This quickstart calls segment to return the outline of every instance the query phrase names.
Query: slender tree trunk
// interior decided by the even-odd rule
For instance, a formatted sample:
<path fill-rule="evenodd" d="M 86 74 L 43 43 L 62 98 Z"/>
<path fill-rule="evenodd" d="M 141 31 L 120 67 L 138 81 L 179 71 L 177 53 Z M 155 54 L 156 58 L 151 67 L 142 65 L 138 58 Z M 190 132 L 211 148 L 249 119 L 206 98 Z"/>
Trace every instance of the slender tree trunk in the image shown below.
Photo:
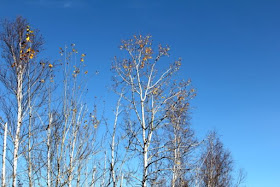
<path fill-rule="evenodd" d="M 72 144 L 71 146 L 72 150 L 70 154 L 70 159 L 69 163 L 70 162 L 69 170 L 70 174 L 69 172 L 68 186 L 71 187 L 72 185 L 73 176 L 74 164 L 73 165 L 74 159 L 74 154 L 76 142 L 77 134 L 78 128 L 77 130 L 74 126 L 73 131 L 74 131 L 72 135 L 73 137 Z M 77 122 L 74 122 L 75 126 L 76 125 L 75 123 Z"/>
<path fill-rule="evenodd" d="M 22 102 L 23 96 L 22 92 L 23 82 L 23 75 L 22 71 L 20 71 L 18 72 L 17 81 L 18 81 L 17 88 L 17 103 L 18 107 L 17 116 L 17 121 L 16 134 L 14 142 L 14 146 L 13 163 L 13 177 L 12 175 L 13 181 L 12 186 L 15 187 L 17 186 L 17 170 L 18 158 L 18 154 L 20 134 L 22 122 L 22 113 L 23 115 L 22 106 Z M 19 68 L 21 68 L 20 66 Z"/>
<path fill-rule="evenodd" d="M 104 167 L 103 171 L 102 182 L 101 186 L 104 187 L 105 185 L 105 181 L 106 167 L 106 161 L 107 155 L 107 151 L 105 151 L 104 162 Z"/>
<path fill-rule="evenodd" d="M 148 164 L 147 159 L 147 151 L 148 153 L 147 148 L 146 142 L 145 144 L 144 142 L 145 146 L 144 144 L 143 157 L 143 168 L 144 166 L 143 171 L 142 186 L 142 187 L 146 187 L 147 185 L 147 180 L 146 182 L 147 178 L 147 168 Z"/>
<path fill-rule="evenodd" d="M 121 174 L 121 176 L 120 187 L 124 186 L 123 185 L 123 174 Z"/>
<path fill-rule="evenodd" d="M 142 121 L 142 137 L 144 146 L 143 147 L 143 170 L 142 183 L 142 187 L 146 187 L 147 185 L 147 175 L 148 159 L 148 143 L 146 137 L 146 132 L 145 115 L 144 102 L 141 97 L 141 105 Z"/>
<path fill-rule="evenodd" d="M 121 98 L 122 100 L 122 95 L 121 95 L 118 101 L 115 114 L 115 118 L 113 130 L 111 146 L 111 174 L 113 183 L 113 187 L 116 187 L 117 185 L 115 170 L 115 138 L 117 125 L 118 117 L 120 113 L 119 110 L 120 104 Z"/>
<path fill-rule="evenodd" d="M 29 118 L 29 125 L 28 140 L 28 175 L 29 183 L 29 187 L 32 187 L 33 186 L 32 179 L 32 161 L 31 148 L 32 150 L 31 145 L 31 129 L 32 131 L 31 127 L 32 129 L 31 119 L 32 121 L 31 116 L 31 109 L 30 107 Z"/>
<path fill-rule="evenodd" d="M 114 154 L 115 150 L 115 146 L 114 148 L 115 144 L 115 126 L 114 129 L 112 140 L 112 144 L 111 147 L 112 145 L 111 152 L 111 172 L 113 184 L 113 187 L 116 187 L 116 181 L 115 174 L 115 170 L 114 165 L 115 167 L 115 156 Z"/>
<path fill-rule="evenodd" d="M 6 143 L 7 139 L 7 123 L 5 123 L 4 130 L 3 145 L 3 150 L 2 154 L 3 152 L 2 159 L 2 187 L 6 187 L 6 167 L 5 169 L 6 163 L 6 147 L 7 141 Z"/>
<path fill-rule="evenodd" d="M 92 173 L 92 178 L 90 187 L 95 187 L 95 181 L 96 183 L 95 178 L 96 171 L 96 167 L 95 165 Z"/>
<path fill-rule="evenodd" d="M 32 175 L 32 155 L 31 148 L 32 150 L 31 140 L 32 134 L 31 136 L 32 130 L 32 114 L 31 97 L 31 93 L 30 76 L 30 65 L 28 65 L 28 101 L 29 115 L 29 119 L 28 136 L 28 173 L 29 187 L 31 187 L 33 186 Z"/>
<path fill-rule="evenodd" d="M 172 180 L 172 187 L 175 187 L 175 185 L 177 177 L 177 172 L 176 165 L 178 161 L 177 160 L 177 150 L 175 147 L 174 151 L 174 161 L 173 165 Z M 175 146 L 176 146 L 176 136 L 175 134 L 174 141 Z"/>
<path fill-rule="evenodd" d="M 50 187 L 51 187 L 51 132 L 53 117 L 52 118 L 52 113 L 50 113 L 49 118 L 49 122 L 47 132 L 47 186 Z"/>
<path fill-rule="evenodd" d="M 77 173 L 78 173 L 77 176 L 77 182 L 76 187 L 80 187 L 81 176 L 82 164 L 81 162 L 83 161 L 79 160 L 79 163 Z M 87 176 L 85 176 L 85 177 L 87 181 Z M 86 185 L 88 185 L 87 182 Z M 87 168 L 86 169 L 87 171 Z"/>

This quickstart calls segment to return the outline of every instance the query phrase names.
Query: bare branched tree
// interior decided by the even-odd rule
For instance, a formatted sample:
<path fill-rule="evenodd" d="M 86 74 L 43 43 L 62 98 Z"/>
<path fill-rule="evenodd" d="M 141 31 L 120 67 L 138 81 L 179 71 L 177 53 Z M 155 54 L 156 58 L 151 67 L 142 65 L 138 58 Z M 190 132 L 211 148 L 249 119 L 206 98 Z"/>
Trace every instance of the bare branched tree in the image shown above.
<path fill-rule="evenodd" d="M 64 59 L 62 62 L 63 68 L 63 86 L 62 107 L 56 111 L 60 120 L 56 125 L 53 124 L 48 126 L 48 134 L 53 134 L 54 138 L 47 141 L 52 141 L 52 145 L 48 145 L 49 149 L 51 149 L 49 154 L 53 154 L 52 158 L 48 157 L 51 160 L 52 164 L 48 164 L 47 170 L 50 171 L 50 167 L 55 170 L 52 173 L 52 177 L 48 177 L 49 182 L 53 177 L 53 181 L 47 183 L 55 186 L 65 186 L 63 185 L 71 186 L 73 185 L 78 186 L 82 185 L 86 180 L 85 173 L 87 172 L 82 172 L 86 167 L 90 157 L 95 153 L 95 146 L 94 148 L 96 130 L 99 124 L 96 115 L 96 108 L 90 113 L 87 105 L 83 98 L 86 91 L 86 84 L 85 77 L 88 71 L 84 69 L 85 65 L 84 62 L 85 54 L 81 54 L 78 58 L 78 52 L 73 43 L 70 48 L 65 47 L 64 49 L 60 48 L 60 53 Z M 52 121 L 52 116 L 50 116 L 50 121 Z M 51 175 L 49 171 L 47 175 Z"/>
<path fill-rule="evenodd" d="M 142 157 L 141 174 L 138 171 L 136 175 L 131 175 L 135 180 L 140 182 L 143 187 L 147 186 L 147 182 L 153 179 L 154 174 L 158 173 L 166 169 L 164 168 L 152 169 L 156 163 L 160 162 L 167 158 L 165 154 L 167 147 L 163 144 L 158 144 L 156 141 L 156 134 L 161 135 L 167 122 L 168 114 L 167 110 L 172 110 L 171 108 L 167 109 L 166 106 L 173 98 L 186 97 L 182 94 L 185 93 L 185 88 L 175 84 L 173 74 L 178 71 L 181 64 L 181 60 L 176 61 L 168 65 L 165 70 L 163 64 L 159 65 L 161 57 L 168 56 L 169 49 L 170 50 L 168 46 L 164 47 L 159 45 L 157 51 L 152 50 L 151 36 L 142 36 L 140 35 L 128 40 L 122 41 L 121 49 L 123 49 L 127 52 L 128 57 L 121 60 L 116 58 L 112 68 L 116 74 L 114 78 L 116 85 L 116 87 L 125 90 L 124 98 L 127 102 L 127 108 L 133 111 L 133 115 L 131 112 L 131 119 L 127 122 L 126 131 L 129 137 L 128 146 L 127 148 L 133 152 L 135 152 Z"/>
<path fill-rule="evenodd" d="M 232 160 L 230 152 L 224 148 L 223 144 L 217 136 L 215 132 L 211 132 L 209 135 L 206 143 L 206 147 L 204 151 L 201 155 L 202 166 L 201 167 L 199 173 L 199 182 L 200 180 L 199 186 L 212 187 L 227 187 L 232 186 L 232 180 L 233 160 Z"/>
<path fill-rule="evenodd" d="M 172 98 L 167 104 L 166 108 L 169 123 L 166 127 L 166 135 L 168 135 L 169 142 L 167 144 L 169 151 L 166 152 L 169 159 L 168 166 L 166 166 L 171 168 L 170 172 L 172 176 L 171 185 L 172 187 L 179 186 L 187 186 L 187 175 L 191 169 L 190 156 L 192 152 L 198 145 L 198 143 L 195 138 L 194 133 L 191 128 L 189 123 L 190 105 L 190 101 L 195 91 L 193 88 L 188 90 L 187 87 L 190 82 L 190 79 L 187 83 L 183 84 L 181 82 L 180 86 L 184 91 L 177 97 Z"/>
<path fill-rule="evenodd" d="M 43 46 L 43 40 L 38 30 L 32 30 L 25 19 L 18 17 L 13 23 L 5 19 L 2 23 L 2 29 L 0 36 L 3 63 L 1 61 L 0 81 L 5 88 L 6 93 L 5 97 L 1 96 L 2 103 L 2 107 L 8 126 L 8 134 L 12 141 L 13 145 L 13 157 L 12 166 L 13 170 L 12 181 L 12 186 L 17 186 L 17 178 L 18 160 L 20 155 L 27 156 L 28 168 L 29 186 L 32 186 L 32 175 L 31 156 L 34 143 L 31 141 L 32 137 L 35 133 L 35 129 L 39 127 L 34 127 L 34 112 L 41 106 L 45 99 L 44 86 L 41 81 L 48 77 L 48 69 L 41 65 L 44 61 L 38 61 L 37 57 Z"/>
<path fill-rule="evenodd" d="M 61 61 L 54 61 L 42 60 L 39 55 L 43 48 L 44 41 L 39 31 L 30 26 L 26 19 L 19 17 L 13 21 L 5 20 L 1 21 L 0 42 L 0 51 L 1 55 L 0 68 L 0 110 L 1 170 L 1 187 L 14 186 L 46 186 L 50 187 L 75 186 L 114 186 L 146 186 L 162 187 L 166 186 L 179 187 L 196 186 L 219 187 L 240 186 L 245 180 L 245 173 L 241 170 L 238 177 L 234 181 L 233 168 L 233 163 L 230 152 L 226 150 L 215 132 L 211 133 L 203 143 L 198 142 L 190 125 L 190 102 L 196 95 L 196 90 L 192 87 L 190 79 L 185 81 L 178 78 L 177 73 L 181 66 L 181 59 L 170 61 L 169 55 L 170 47 L 161 45 L 153 46 L 151 36 L 134 36 L 130 39 L 121 41 L 120 49 L 126 52 L 122 58 L 115 57 L 112 65 L 113 75 L 113 90 L 118 97 L 113 117 L 108 119 L 104 117 L 103 128 L 97 116 L 97 106 L 88 104 L 89 100 L 86 100 L 88 71 L 85 64 L 86 54 L 78 52 L 74 44 L 59 49 Z M 98 128 L 103 133 L 97 134 Z M 203 151 L 196 149 L 201 146 Z"/>

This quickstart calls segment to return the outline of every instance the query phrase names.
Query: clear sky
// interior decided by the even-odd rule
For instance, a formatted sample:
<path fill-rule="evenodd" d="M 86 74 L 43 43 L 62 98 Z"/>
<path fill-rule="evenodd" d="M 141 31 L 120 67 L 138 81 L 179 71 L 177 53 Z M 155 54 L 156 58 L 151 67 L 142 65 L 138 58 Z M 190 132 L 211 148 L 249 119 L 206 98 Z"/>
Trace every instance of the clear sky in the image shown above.
<path fill-rule="evenodd" d="M 89 72 L 99 71 L 99 75 L 94 75 L 89 85 L 90 93 L 97 95 L 104 95 L 105 99 L 109 97 L 105 87 L 109 85 L 110 77 L 110 67 L 113 57 L 120 54 L 118 47 L 121 39 L 126 39 L 135 34 L 151 34 L 155 43 L 170 44 L 173 57 L 182 57 L 183 61 L 182 65 L 181 78 L 191 78 L 198 94 L 193 103 L 192 125 L 199 137 L 203 137 L 210 129 L 216 129 L 222 136 L 222 140 L 227 148 L 231 150 L 237 168 L 242 167 L 248 172 L 247 181 L 247 187 L 280 187 L 280 165 L 280 41 L 280 0 L 273 0 L 171 0 L 167 1 L 155 0 L 31 0 L 0 0 L 0 18 L 10 18 L 14 19 L 17 15 L 21 15 L 28 19 L 32 26 L 40 29 L 46 41 L 45 49 L 45 55 L 51 59 L 55 58 L 58 53 L 58 48 L 65 44 L 76 43 L 77 48 L 86 53 Z"/>

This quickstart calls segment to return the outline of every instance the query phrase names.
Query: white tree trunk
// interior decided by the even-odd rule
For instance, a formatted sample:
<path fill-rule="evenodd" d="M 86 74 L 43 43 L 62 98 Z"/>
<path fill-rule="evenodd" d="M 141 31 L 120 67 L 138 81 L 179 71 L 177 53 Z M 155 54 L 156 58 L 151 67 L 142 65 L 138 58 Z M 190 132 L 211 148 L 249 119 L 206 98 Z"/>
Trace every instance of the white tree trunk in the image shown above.
<path fill-rule="evenodd" d="M 31 127 L 32 129 L 31 124 L 31 113 L 30 111 L 29 124 L 28 140 L 28 173 L 29 183 L 29 187 L 32 187 L 33 186 L 32 179 L 32 161 L 31 148 L 32 150 L 31 145 Z"/>
<path fill-rule="evenodd" d="M 146 136 L 146 132 L 145 115 L 144 102 L 141 97 L 141 105 L 142 121 L 142 133 L 143 145 L 144 143 L 143 148 L 143 170 L 142 183 L 142 187 L 146 187 L 147 185 L 147 175 L 148 159 L 148 144 Z"/>
<path fill-rule="evenodd" d="M 120 187 L 124 186 L 123 185 L 123 174 L 121 174 L 121 176 Z"/>
<path fill-rule="evenodd" d="M 51 131 L 53 118 L 51 113 L 49 117 L 49 122 L 47 132 L 47 186 L 50 187 L 51 187 Z"/>
<path fill-rule="evenodd" d="M 29 115 L 29 119 L 28 136 L 28 175 L 29 183 L 29 187 L 31 187 L 33 186 L 32 173 L 32 155 L 31 151 L 32 147 L 31 144 L 32 122 L 32 114 L 31 97 L 31 93 L 30 76 L 30 66 L 28 66 L 28 101 Z"/>
<path fill-rule="evenodd" d="M 6 151 L 7 135 L 7 123 L 5 123 L 4 130 L 3 144 L 2 159 L 2 187 L 6 187 L 6 167 L 5 169 L 6 163 Z"/>
<path fill-rule="evenodd" d="M 115 138 L 117 125 L 118 119 L 119 114 L 120 114 L 119 110 L 120 104 L 122 97 L 122 93 L 118 101 L 115 113 L 115 118 L 113 130 L 111 146 L 111 175 L 113 183 L 113 187 L 116 187 L 117 185 L 115 170 Z"/>
<path fill-rule="evenodd" d="M 90 187 L 95 187 L 95 181 L 96 183 L 95 178 L 96 171 L 96 167 L 95 165 L 92 173 L 92 178 Z"/>
<path fill-rule="evenodd" d="M 106 171 L 106 163 L 107 155 L 107 151 L 105 151 L 104 160 L 104 167 L 102 177 L 102 181 L 101 186 L 104 187 L 105 185 L 105 179 L 106 175 L 105 177 Z"/>
<path fill-rule="evenodd" d="M 22 113 L 23 115 L 22 106 L 22 101 L 23 97 L 22 90 L 23 84 L 22 86 L 23 80 L 23 75 L 22 71 L 19 71 L 18 74 L 17 79 L 18 83 L 17 88 L 17 103 L 18 107 L 17 116 L 17 122 L 16 133 L 14 142 L 14 146 L 13 163 L 13 177 L 12 175 L 13 181 L 12 186 L 15 187 L 17 186 L 17 173 L 18 155 L 19 143 L 22 121 Z M 21 68 L 20 66 L 19 68 Z"/>
<path fill-rule="evenodd" d="M 76 143 L 77 133 L 78 130 L 75 128 L 72 130 L 75 131 L 72 135 L 74 137 L 72 137 L 73 139 L 71 147 L 72 148 L 70 156 L 69 170 L 70 174 L 69 172 L 68 186 L 71 187 L 72 185 L 73 176 L 74 164 L 73 165 L 74 159 L 74 155 L 75 147 Z"/>

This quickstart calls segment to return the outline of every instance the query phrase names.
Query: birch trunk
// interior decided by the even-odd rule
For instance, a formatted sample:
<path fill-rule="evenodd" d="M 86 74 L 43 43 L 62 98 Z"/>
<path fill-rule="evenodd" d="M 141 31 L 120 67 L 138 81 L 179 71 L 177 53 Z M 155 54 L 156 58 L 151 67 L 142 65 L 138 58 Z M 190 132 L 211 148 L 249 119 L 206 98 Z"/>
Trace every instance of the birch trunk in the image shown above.
<path fill-rule="evenodd" d="M 123 185 L 123 174 L 121 174 L 121 176 L 120 187 L 124 186 Z"/>
<path fill-rule="evenodd" d="M 2 159 L 2 187 L 6 187 L 6 167 L 5 169 L 6 163 L 6 145 L 7 141 L 6 143 L 7 139 L 7 123 L 5 123 L 4 131 L 3 144 L 3 150 L 2 154 L 3 152 Z"/>
<path fill-rule="evenodd" d="M 29 110 L 29 119 L 28 136 L 28 173 L 29 187 L 32 187 L 33 186 L 32 177 L 32 157 L 31 148 L 32 150 L 31 141 L 32 125 L 32 109 L 31 105 L 30 90 L 30 81 L 29 81 L 28 98 L 29 96 L 28 100 Z M 29 75 L 29 69 L 28 71 L 28 77 Z"/>
<path fill-rule="evenodd" d="M 69 170 L 70 174 L 69 172 L 68 186 L 71 187 L 72 185 L 73 176 L 74 164 L 73 165 L 74 159 L 74 154 L 76 142 L 77 134 L 78 129 L 74 128 L 73 131 L 74 131 L 72 135 L 74 139 L 73 139 L 71 147 L 72 147 L 72 150 L 70 156 L 70 163 Z M 74 123 L 76 123 L 75 121 Z"/>
<path fill-rule="evenodd" d="M 142 121 L 142 131 L 143 145 L 144 143 L 143 150 L 143 170 L 142 183 L 142 187 L 146 187 L 147 185 L 147 175 L 148 159 L 148 143 L 146 137 L 146 132 L 145 115 L 144 102 L 141 97 L 141 105 Z"/>
<path fill-rule="evenodd" d="M 32 163 L 31 148 L 32 150 L 31 145 L 31 134 L 32 126 L 31 122 L 32 124 L 31 119 L 31 108 L 30 106 L 29 119 L 29 125 L 28 140 L 28 175 L 29 183 L 29 187 L 32 187 L 33 186 L 32 179 Z"/>
<path fill-rule="evenodd" d="M 92 173 L 92 178 L 90 187 L 95 187 L 95 181 L 96 183 L 95 178 L 96 171 L 96 167 L 95 165 Z"/>
<path fill-rule="evenodd" d="M 49 116 L 49 122 L 47 132 L 47 186 L 50 187 L 51 187 L 51 131 L 53 118 L 51 113 Z"/>
<path fill-rule="evenodd" d="M 82 165 L 81 160 L 79 160 L 79 164 L 77 174 L 78 172 L 77 177 L 77 182 L 76 186 L 79 187 L 80 187 L 81 175 Z M 85 176 L 86 180 L 87 181 L 87 176 Z M 89 185 L 87 183 L 85 184 Z M 87 168 L 86 169 L 87 171 Z"/>
<path fill-rule="evenodd" d="M 115 114 L 115 118 L 113 130 L 111 146 L 111 172 L 113 184 L 113 187 L 116 187 L 117 185 L 115 170 L 115 138 L 117 125 L 118 117 L 120 113 L 119 110 L 120 104 L 122 97 L 122 93 L 118 101 Z"/>
<path fill-rule="evenodd" d="M 12 177 L 13 179 L 12 186 L 15 187 L 17 186 L 17 170 L 18 158 L 18 154 L 20 134 L 22 122 L 23 107 L 22 105 L 23 93 L 22 95 L 23 83 L 23 74 L 21 68 L 22 68 L 20 65 L 17 77 L 18 84 L 17 85 L 17 106 L 18 109 L 17 114 L 17 121 L 16 134 L 14 142 L 14 146 L 13 163 L 13 173 Z"/>
<path fill-rule="evenodd" d="M 174 141 L 175 146 L 174 153 L 174 161 L 173 165 L 172 180 L 172 187 L 175 187 L 175 185 L 177 177 L 177 169 L 176 165 L 178 161 L 177 159 L 177 155 L 176 140 L 177 142 L 176 137 L 176 136 L 175 134 Z"/>
<path fill-rule="evenodd" d="M 105 177 L 106 171 L 106 163 L 107 153 L 105 150 L 104 161 L 104 167 L 102 177 L 102 182 L 101 186 L 104 187 L 105 185 L 105 179 L 106 175 Z"/>

